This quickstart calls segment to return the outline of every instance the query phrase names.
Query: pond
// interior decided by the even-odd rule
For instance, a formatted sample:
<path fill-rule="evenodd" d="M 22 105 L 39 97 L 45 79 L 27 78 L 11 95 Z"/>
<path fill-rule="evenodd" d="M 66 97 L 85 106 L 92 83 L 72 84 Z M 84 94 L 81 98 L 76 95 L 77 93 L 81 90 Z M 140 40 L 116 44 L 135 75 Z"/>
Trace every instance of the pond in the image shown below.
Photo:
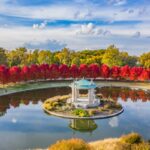
<path fill-rule="evenodd" d="M 106 119 L 96 120 L 89 120 L 85 121 L 81 120 L 72 120 L 60 118 L 48 115 L 42 109 L 41 105 L 47 98 L 52 97 L 58 95 L 63 95 L 68 94 L 72 91 L 67 87 L 62 87 L 60 88 L 49 88 L 45 89 L 22 92 L 5 96 L 0 96 L 0 140 L 0 150 L 23 150 L 37 148 L 45 148 L 56 141 L 60 139 L 65 139 L 73 137 L 82 138 L 88 141 L 92 141 L 112 137 L 118 137 L 123 134 L 126 134 L 132 132 L 137 132 L 141 134 L 145 139 L 150 139 L 150 91 L 144 91 L 139 89 L 135 89 L 114 87 L 102 87 L 97 89 L 97 93 L 101 93 L 104 98 L 110 98 L 121 103 L 124 108 L 124 112 L 118 116 Z"/>

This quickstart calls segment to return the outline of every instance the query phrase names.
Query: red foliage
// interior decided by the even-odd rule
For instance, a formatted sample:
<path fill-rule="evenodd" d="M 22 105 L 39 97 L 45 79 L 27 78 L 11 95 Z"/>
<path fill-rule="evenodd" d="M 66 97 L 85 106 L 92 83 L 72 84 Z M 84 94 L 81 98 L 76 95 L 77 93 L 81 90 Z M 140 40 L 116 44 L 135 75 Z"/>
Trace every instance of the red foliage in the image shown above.
<path fill-rule="evenodd" d="M 145 80 L 149 80 L 149 71 L 145 69 L 144 68 L 138 79 L 144 81 Z"/>
<path fill-rule="evenodd" d="M 85 64 L 81 64 L 79 68 L 79 73 L 80 77 L 89 77 L 89 69 L 87 65 Z"/>
<path fill-rule="evenodd" d="M 1 65 L 0 68 L 0 83 L 4 84 L 8 82 L 9 77 L 9 73 L 8 69 L 5 65 Z"/>
<path fill-rule="evenodd" d="M 58 78 L 60 73 L 59 72 L 59 66 L 55 64 L 51 64 L 53 65 L 50 65 L 49 70 L 50 70 L 49 77 L 50 79 L 54 79 Z"/>
<path fill-rule="evenodd" d="M 25 81 L 41 79 L 56 79 L 61 77 L 64 78 L 69 78 L 71 77 L 76 78 L 80 77 L 95 78 L 99 77 L 106 78 L 113 77 L 111 78 L 121 79 L 119 78 L 134 80 L 142 80 L 142 81 L 150 79 L 150 69 L 144 69 L 141 67 L 134 67 L 130 68 L 129 66 L 117 67 L 119 66 L 114 66 L 110 69 L 107 65 L 103 64 L 102 66 L 98 66 L 97 64 L 92 64 L 88 66 L 85 64 L 81 64 L 79 68 L 75 65 L 70 66 L 72 67 L 68 67 L 67 65 L 63 64 L 59 66 L 55 64 L 50 65 L 46 64 L 38 65 L 34 64 L 29 67 L 27 66 L 23 66 L 21 70 L 20 67 L 14 66 L 8 69 L 6 66 L 2 65 L 0 67 L 0 83 L 4 84 L 10 82 L 19 82 L 23 80 Z"/>
<path fill-rule="evenodd" d="M 120 76 L 120 67 L 117 66 L 113 66 L 111 69 L 111 77 L 114 78 L 119 78 Z"/>
<path fill-rule="evenodd" d="M 25 80 L 24 81 L 30 80 L 30 68 L 28 66 L 24 66 L 21 70 L 21 80 Z"/>
<path fill-rule="evenodd" d="M 79 71 L 78 67 L 74 64 L 70 67 L 70 73 L 71 77 L 76 78 L 79 76 Z"/>
<path fill-rule="evenodd" d="M 9 69 L 10 78 L 10 82 L 19 82 L 21 79 L 21 71 L 20 67 L 16 66 L 14 66 Z"/>
<path fill-rule="evenodd" d="M 107 78 L 109 77 L 110 73 L 110 69 L 107 65 L 103 64 L 100 68 L 101 74 L 102 77 Z"/>
<path fill-rule="evenodd" d="M 40 68 L 40 78 L 43 79 L 47 79 L 49 76 L 50 69 L 48 64 L 43 64 L 39 66 Z"/>
<path fill-rule="evenodd" d="M 130 70 L 130 79 L 133 80 L 137 80 L 141 73 L 142 73 L 143 69 L 142 67 L 132 67 Z"/>
<path fill-rule="evenodd" d="M 120 72 L 120 74 L 121 78 L 126 79 L 128 79 L 130 75 L 130 67 L 128 65 L 121 67 Z"/>
<path fill-rule="evenodd" d="M 36 80 L 40 78 L 41 71 L 39 66 L 35 64 L 31 65 L 30 67 L 31 75 L 30 73 L 31 80 Z"/>
<path fill-rule="evenodd" d="M 91 64 L 89 67 L 89 75 L 91 78 L 95 78 L 99 76 L 99 66 L 96 64 Z"/>
<path fill-rule="evenodd" d="M 63 64 L 62 65 L 61 64 L 59 68 L 60 76 L 60 77 L 64 78 L 71 77 L 69 75 L 70 71 L 69 73 L 69 67 L 67 65 Z"/>

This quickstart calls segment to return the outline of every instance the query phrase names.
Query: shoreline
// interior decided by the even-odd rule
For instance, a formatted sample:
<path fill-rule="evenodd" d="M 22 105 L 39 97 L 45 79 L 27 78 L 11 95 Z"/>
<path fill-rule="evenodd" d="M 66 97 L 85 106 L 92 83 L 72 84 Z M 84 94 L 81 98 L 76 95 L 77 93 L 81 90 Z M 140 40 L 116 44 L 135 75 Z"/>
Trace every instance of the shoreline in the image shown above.
<path fill-rule="evenodd" d="M 54 88 L 68 87 L 72 80 L 49 80 L 45 81 L 40 81 L 34 82 L 22 83 L 16 84 L 13 86 L 9 86 L 3 89 L 2 87 L 0 90 L 0 96 L 6 96 L 4 95 L 14 94 L 16 93 L 29 91 L 41 89 Z M 150 82 L 132 81 L 132 82 L 123 81 L 109 80 L 101 80 L 97 79 L 99 80 L 94 80 L 96 83 L 98 87 L 98 88 L 103 87 L 127 87 L 135 89 L 150 90 Z"/>

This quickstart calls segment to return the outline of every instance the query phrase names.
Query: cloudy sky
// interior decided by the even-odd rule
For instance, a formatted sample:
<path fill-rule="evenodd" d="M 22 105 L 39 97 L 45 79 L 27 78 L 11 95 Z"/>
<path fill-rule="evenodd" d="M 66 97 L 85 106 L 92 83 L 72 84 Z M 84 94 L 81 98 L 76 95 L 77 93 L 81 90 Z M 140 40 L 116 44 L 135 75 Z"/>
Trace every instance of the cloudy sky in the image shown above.
<path fill-rule="evenodd" d="M 11 49 L 22 46 L 25 46 L 31 49 L 37 48 L 44 49 L 52 49 L 50 50 L 60 49 L 64 47 L 68 47 L 74 50 L 89 49 L 106 48 L 109 44 L 114 44 L 122 50 L 125 50 L 132 54 L 138 55 L 144 52 L 150 51 L 150 0 L 82 0 L 0 0 L 0 46 L 9 49 Z"/>

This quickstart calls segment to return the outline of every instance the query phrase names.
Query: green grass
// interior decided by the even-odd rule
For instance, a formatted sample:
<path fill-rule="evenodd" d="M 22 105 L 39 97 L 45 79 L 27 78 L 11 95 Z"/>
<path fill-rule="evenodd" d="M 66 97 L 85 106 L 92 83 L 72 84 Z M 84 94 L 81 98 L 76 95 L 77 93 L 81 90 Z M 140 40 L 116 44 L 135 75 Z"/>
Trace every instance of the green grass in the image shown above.
<path fill-rule="evenodd" d="M 19 92 L 27 90 L 40 89 L 44 88 L 57 87 L 61 87 L 68 86 L 70 82 L 65 82 L 67 81 L 63 82 L 58 83 L 60 82 L 54 82 L 48 81 L 50 82 L 39 82 L 29 83 L 17 84 L 13 86 L 9 86 L 4 89 L 2 88 L 0 88 L 0 95 L 5 94 L 7 94 L 15 92 Z"/>

